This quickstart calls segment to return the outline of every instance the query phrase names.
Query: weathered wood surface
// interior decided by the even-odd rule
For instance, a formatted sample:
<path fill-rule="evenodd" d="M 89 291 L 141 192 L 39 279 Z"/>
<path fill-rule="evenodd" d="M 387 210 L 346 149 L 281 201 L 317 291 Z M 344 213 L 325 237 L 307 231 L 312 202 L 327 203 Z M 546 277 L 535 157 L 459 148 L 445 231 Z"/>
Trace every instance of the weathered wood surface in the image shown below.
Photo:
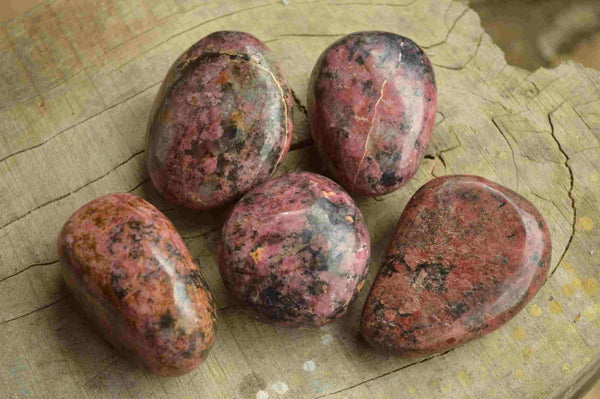
<path fill-rule="evenodd" d="M 268 1 L 262 0 L 215 2 L 197 0 L 53 0 L 0 27 L 0 347 L 0 397 L 258 397 L 298 397 L 317 398 L 380 397 L 523 398 L 570 395 L 568 385 L 588 380 L 600 361 L 600 293 L 598 289 L 600 247 L 600 73 L 571 64 L 531 73 L 507 65 L 501 52 L 481 29 L 478 16 L 461 2 L 425 0 L 399 2 L 341 1 Z M 433 142 L 415 178 L 400 191 L 378 199 L 358 198 L 372 235 L 373 259 L 367 288 L 348 316 L 330 326 L 312 330 L 286 330 L 252 321 L 232 302 L 219 277 L 216 262 L 217 232 L 227 210 L 214 213 L 190 213 L 162 201 L 153 189 L 143 165 L 145 127 L 151 103 L 166 70 L 179 53 L 210 32 L 224 29 L 247 30 L 267 42 L 280 58 L 296 96 L 294 145 L 279 173 L 296 169 L 319 170 L 306 126 L 305 103 L 309 73 L 319 54 L 340 35 L 359 30 L 384 29 L 411 37 L 426 50 L 435 66 L 439 92 L 439 112 Z M 476 173 L 512 188 L 536 204 L 548 221 L 553 238 L 552 273 L 540 293 L 515 319 L 495 333 L 447 353 L 425 359 L 390 358 L 372 353 L 357 336 L 360 309 L 401 211 L 416 189 L 434 176 L 456 173 Z M 158 379 L 124 360 L 88 326 L 68 296 L 58 272 L 55 238 L 63 222 L 74 210 L 95 197 L 115 191 L 136 193 L 152 201 L 172 219 L 195 257 L 200 259 L 219 307 L 219 338 L 205 365 L 182 378 Z"/>

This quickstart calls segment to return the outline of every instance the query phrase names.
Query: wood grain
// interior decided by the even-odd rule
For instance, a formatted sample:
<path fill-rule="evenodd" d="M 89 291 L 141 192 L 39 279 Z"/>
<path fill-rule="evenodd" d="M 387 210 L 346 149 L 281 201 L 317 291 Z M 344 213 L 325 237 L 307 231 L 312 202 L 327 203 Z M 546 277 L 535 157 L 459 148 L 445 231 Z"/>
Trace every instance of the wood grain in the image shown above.
<path fill-rule="evenodd" d="M 571 63 L 530 73 L 506 64 L 502 53 L 480 27 L 479 16 L 462 3 L 448 0 L 366 1 L 289 1 L 239 0 L 220 2 L 189 0 L 51 0 L 0 27 L 0 205 L 0 375 L 0 397 L 229 397 L 254 398 L 260 390 L 272 397 L 341 398 L 384 397 L 518 398 L 573 397 L 570 384 L 584 385 L 594 374 L 600 359 L 600 293 L 598 289 L 600 251 L 600 73 Z M 368 288 L 378 269 L 388 241 L 404 205 L 417 188 L 435 176 L 458 173 L 479 174 L 521 193 L 538 207 L 548 221 L 553 239 L 552 272 L 544 287 L 527 308 L 496 333 L 441 355 L 410 360 L 373 354 L 358 337 L 358 320 L 367 289 L 345 319 L 316 330 L 290 330 L 272 327 L 249 319 L 227 294 L 217 271 L 216 252 L 220 226 L 228 211 L 191 213 L 163 201 L 152 187 L 143 164 L 146 121 L 159 84 L 173 60 L 190 45 L 213 30 L 246 30 L 267 42 L 280 59 L 295 95 L 294 119 L 296 130 L 292 149 L 278 173 L 296 170 L 321 171 L 307 130 L 305 102 L 309 74 L 320 53 L 339 36 L 358 30 L 389 30 L 412 38 L 426 50 L 434 65 L 439 91 L 439 111 L 433 141 L 415 178 L 399 191 L 377 199 L 357 198 L 371 231 L 373 252 Z M 58 270 L 55 240 L 62 223 L 77 208 L 95 197 L 112 192 L 132 192 L 151 201 L 172 219 L 195 257 L 199 258 L 219 307 L 219 338 L 205 365 L 181 378 L 159 379 L 126 362 L 89 327 L 64 289 Z"/>

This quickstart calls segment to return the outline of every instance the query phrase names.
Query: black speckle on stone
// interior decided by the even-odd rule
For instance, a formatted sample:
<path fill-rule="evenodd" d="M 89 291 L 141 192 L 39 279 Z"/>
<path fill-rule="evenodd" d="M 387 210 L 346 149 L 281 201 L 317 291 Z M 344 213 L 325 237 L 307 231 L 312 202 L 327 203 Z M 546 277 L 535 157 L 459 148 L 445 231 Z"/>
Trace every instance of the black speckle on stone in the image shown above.
<path fill-rule="evenodd" d="M 460 190 L 459 197 L 465 201 L 474 203 L 480 200 L 480 196 L 476 191 L 466 189 L 461 191 Z"/>
<path fill-rule="evenodd" d="M 117 269 L 111 273 L 111 286 L 114 293 L 116 297 L 120 300 L 124 298 L 127 294 L 129 290 L 125 287 L 122 286 L 121 282 L 125 275 L 119 270 L 121 269 Z"/>
<path fill-rule="evenodd" d="M 362 82 L 362 90 L 364 94 L 370 97 L 374 97 L 377 96 L 377 91 L 374 87 L 374 84 L 372 80 L 367 80 Z"/>
<path fill-rule="evenodd" d="M 540 230 L 543 230 L 544 229 L 544 225 L 542 221 L 540 219 L 536 219 L 537 223 L 538 226 Z"/>
<path fill-rule="evenodd" d="M 172 329 L 174 326 L 175 319 L 173 317 L 169 309 L 167 312 L 162 315 L 160 319 L 159 325 L 161 329 Z"/>
<path fill-rule="evenodd" d="M 311 295 L 315 296 L 319 296 L 326 292 L 329 285 L 326 281 L 317 280 L 312 282 L 310 286 L 308 287 L 308 291 Z"/>
<path fill-rule="evenodd" d="M 438 293 L 447 292 L 446 281 L 447 277 L 453 267 L 446 267 L 439 263 L 430 263 L 426 262 L 418 265 L 415 269 L 410 280 L 411 284 L 422 284 L 423 288 L 428 291 L 433 291 Z"/>
<path fill-rule="evenodd" d="M 387 187 L 395 185 L 397 181 L 396 176 L 394 171 L 388 171 L 383 174 L 383 175 L 380 181 L 380 182 L 383 186 Z"/>
<path fill-rule="evenodd" d="M 455 320 L 459 318 L 461 316 L 468 310 L 468 306 L 463 302 L 458 302 L 448 301 L 448 309 L 452 318 Z"/>

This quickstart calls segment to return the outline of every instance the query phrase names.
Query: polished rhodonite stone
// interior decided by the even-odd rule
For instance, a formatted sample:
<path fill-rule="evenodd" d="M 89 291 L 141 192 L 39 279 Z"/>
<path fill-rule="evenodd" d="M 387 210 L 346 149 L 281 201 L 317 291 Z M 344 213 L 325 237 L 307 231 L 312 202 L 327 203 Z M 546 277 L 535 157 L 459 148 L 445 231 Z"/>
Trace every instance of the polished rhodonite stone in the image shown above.
<path fill-rule="evenodd" d="M 169 71 L 157 95 L 150 118 L 146 162 L 153 184 L 162 195 L 172 202 L 196 209 L 205 210 L 223 205 L 269 178 L 288 151 L 293 134 L 292 111 L 292 95 L 278 64 L 265 44 L 248 33 L 226 31 L 213 33 L 199 41 L 178 58 Z"/>
<path fill-rule="evenodd" d="M 536 208 L 520 195 L 498 184 L 477 176 L 450 176 L 434 179 L 419 189 L 406 206 L 377 277 L 363 309 L 362 334 L 369 343 L 382 351 L 410 356 L 429 354 L 444 351 L 496 330 L 518 313 L 543 285 L 550 265 L 551 243 L 549 232 L 545 222 Z"/>
<path fill-rule="evenodd" d="M 322 54 L 313 70 L 309 87 L 308 106 L 311 130 L 317 147 L 323 160 L 339 182 L 350 191 L 372 196 L 382 195 L 396 190 L 413 177 L 431 138 L 436 116 L 437 96 L 434 75 L 429 59 L 412 40 L 392 33 L 382 32 L 357 32 L 344 37 L 333 44 Z"/>
<path fill-rule="evenodd" d="M 145 200 L 130 194 L 110 194 L 91 201 L 73 214 L 67 221 L 58 237 L 58 250 L 64 279 L 77 300 L 108 341 L 129 357 L 142 363 L 158 375 L 168 376 L 181 375 L 194 369 L 203 361 L 215 339 L 216 313 L 212 297 L 199 269 L 172 223 L 158 210 Z"/>
<path fill-rule="evenodd" d="M 358 294 L 363 285 L 368 269 L 370 246 L 369 234 L 360 211 L 348 194 L 332 181 L 320 175 L 304 173 L 291 173 L 265 183 L 246 194 L 235 206 L 222 229 L 222 239 L 219 251 L 219 265 L 222 278 L 232 296 L 248 305 L 255 316 L 263 320 L 284 326 L 297 327 L 311 327 L 323 325 L 343 315 Z"/>

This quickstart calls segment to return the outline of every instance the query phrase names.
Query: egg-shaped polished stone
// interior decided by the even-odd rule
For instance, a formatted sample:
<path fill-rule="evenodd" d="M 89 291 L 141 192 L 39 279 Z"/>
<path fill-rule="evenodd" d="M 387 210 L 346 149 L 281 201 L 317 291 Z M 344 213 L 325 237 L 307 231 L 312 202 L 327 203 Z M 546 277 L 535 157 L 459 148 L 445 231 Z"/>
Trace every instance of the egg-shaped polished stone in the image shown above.
<path fill-rule="evenodd" d="M 392 192 L 408 182 L 415 174 L 431 138 L 436 116 L 437 94 L 433 69 L 427 56 L 412 40 L 389 32 L 368 31 L 350 34 L 333 43 L 321 56 L 313 69 L 309 85 L 308 100 L 309 119 L 313 137 L 322 159 L 336 179 L 348 190 L 370 196 L 377 196 Z"/>
<path fill-rule="evenodd" d="M 551 242 L 547 225 L 535 206 L 516 193 L 498 184 L 480 177 L 464 175 L 435 178 L 419 189 L 409 201 L 401 217 L 378 275 L 365 304 L 362 317 L 362 334 L 369 343 L 381 351 L 409 356 L 416 356 L 442 352 L 489 333 L 499 328 L 516 315 L 544 284 L 550 264 Z"/>
<path fill-rule="evenodd" d="M 196 263 L 172 223 L 157 209 L 145 200 L 130 194 L 110 194 L 91 201 L 79 209 L 67 220 L 58 237 L 58 251 L 64 280 L 85 312 L 109 342 L 131 359 L 140 362 L 159 376 L 181 375 L 192 370 L 202 363 L 215 339 L 216 311 L 211 294 Z"/>
<path fill-rule="evenodd" d="M 360 211 L 348 194 L 332 181 L 322 176 L 311 173 L 304 172 L 288 174 L 267 182 L 246 194 L 234 207 L 222 229 L 222 239 L 219 250 L 219 265 L 222 278 L 233 297 L 246 304 L 256 317 L 264 321 L 291 327 L 313 327 L 325 324 L 343 315 L 357 296 L 367 275 L 370 252 L 369 234 Z"/>
<path fill-rule="evenodd" d="M 156 97 L 148 126 L 147 165 L 153 184 L 164 197 L 173 202 L 193 209 L 206 210 L 217 207 L 231 201 L 250 189 L 268 179 L 285 157 L 291 143 L 293 131 L 292 112 L 292 95 L 278 64 L 267 46 L 252 35 L 241 32 L 223 31 L 210 34 L 195 44 L 178 58 L 169 71 Z"/>

